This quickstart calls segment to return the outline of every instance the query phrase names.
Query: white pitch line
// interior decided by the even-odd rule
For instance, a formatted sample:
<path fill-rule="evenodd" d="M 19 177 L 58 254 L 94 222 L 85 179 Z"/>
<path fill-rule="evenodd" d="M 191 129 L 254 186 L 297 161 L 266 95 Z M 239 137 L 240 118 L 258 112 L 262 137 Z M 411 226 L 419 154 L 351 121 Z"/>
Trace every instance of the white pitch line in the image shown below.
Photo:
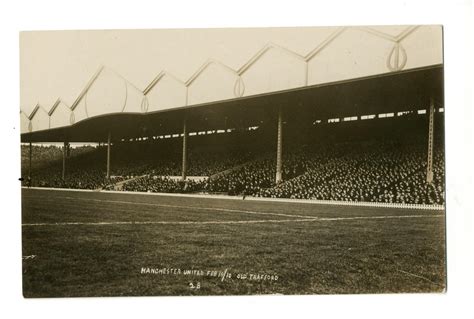
<path fill-rule="evenodd" d="M 131 204 L 158 207 L 179 208 L 188 209 L 208 211 L 214 211 L 225 212 L 240 213 L 258 215 L 267 215 L 287 217 L 298 218 L 315 218 L 315 216 L 302 215 L 288 214 L 277 213 L 261 212 L 244 210 L 221 208 L 211 208 L 180 205 L 161 204 L 153 203 L 148 203 L 128 201 L 110 200 L 104 199 L 82 198 L 73 197 L 65 196 L 55 196 L 54 198 L 68 199 L 75 200 L 89 201 L 100 202 L 114 203 L 123 204 Z"/>
<path fill-rule="evenodd" d="M 82 225 L 89 225 L 93 226 L 108 225 L 174 225 L 193 225 L 200 224 L 204 225 L 209 224 L 244 224 L 267 223 L 277 223 L 294 222 L 311 221 L 315 219 L 280 219 L 278 220 L 251 220 L 229 221 L 135 221 L 113 222 L 69 222 L 47 223 L 34 223 L 22 224 L 22 226 L 59 226 Z"/>
<path fill-rule="evenodd" d="M 444 217 L 444 215 L 440 214 L 434 215 L 436 214 L 425 214 L 423 215 L 401 215 L 371 216 L 367 216 L 345 217 L 325 217 L 317 218 L 318 220 L 325 221 L 329 221 L 348 220 L 352 220 L 373 219 L 393 219 L 414 218 L 435 217 Z"/>
<path fill-rule="evenodd" d="M 23 226 L 59 226 L 82 225 L 98 226 L 103 225 L 196 225 L 219 224 L 246 224 L 269 223 L 307 222 L 324 221 L 358 220 L 371 219 L 391 219 L 414 218 L 444 217 L 444 215 L 404 215 L 400 216 L 375 216 L 369 217 L 365 216 L 351 217 L 325 218 L 318 218 L 318 217 L 298 219 L 256 220 L 225 221 L 134 221 L 112 222 L 69 222 L 47 223 L 27 223 L 21 225 Z"/>

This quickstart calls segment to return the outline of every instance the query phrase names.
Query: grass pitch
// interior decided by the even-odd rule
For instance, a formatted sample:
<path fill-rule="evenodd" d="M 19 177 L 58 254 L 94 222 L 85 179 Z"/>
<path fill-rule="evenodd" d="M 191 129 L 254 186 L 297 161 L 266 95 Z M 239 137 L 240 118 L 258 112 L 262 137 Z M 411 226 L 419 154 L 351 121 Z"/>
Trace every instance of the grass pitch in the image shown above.
<path fill-rule="evenodd" d="M 357 207 L 260 201 L 88 192 L 22 189 L 23 291 L 25 297 L 180 295 L 300 294 L 430 292 L 439 292 L 445 290 L 445 220 L 443 211 L 427 211 L 393 208 Z"/>

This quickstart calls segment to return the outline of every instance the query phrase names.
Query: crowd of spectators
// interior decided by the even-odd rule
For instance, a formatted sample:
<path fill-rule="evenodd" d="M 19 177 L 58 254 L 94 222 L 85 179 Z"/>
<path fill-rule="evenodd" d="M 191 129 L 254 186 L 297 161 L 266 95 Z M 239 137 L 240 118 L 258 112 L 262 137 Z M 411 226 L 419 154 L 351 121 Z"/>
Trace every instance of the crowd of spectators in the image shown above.
<path fill-rule="evenodd" d="M 221 173 L 243 164 L 251 158 L 251 152 L 230 152 L 228 153 L 220 151 L 211 153 L 193 152 L 189 155 L 187 174 L 189 176 L 197 176 L 202 178 L 196 179 L 189 179 L 184 183 L 177 178 L 168 178 L 171 176 L 180 176 L 182 172 L 182 159 L 175 157 L 162 160 L 144 165 L 142 170 L 138 173 L 134 171 L 135 176 L 140 176 L 122 185 L 122 190 L 127 191 L 154 192 L 168 192 L 172 193 L 206 191 L 208 190 L 208 179 L 215 174 Z M 133 174 L 126 177 L 133 178 Z"/>
<path fill-rule="evenodd" d="M 402 177 L 381 192 L 376 200 L 382 202 L 410 203 L 425 204 L 444 204 L 445 200 L 445 191 L 444 186 L 445 180 L 444 157 L 444 152 L 442 149 L 438 149 L 434 154 L 433 165 L 434 178 L 432 183 L 426 183 L 426 169 L 427 165 L 425 157 L 423 158 L 421 168 L 415 171 L 411 174 L 403 174 Z"/>
<path fill-rule="evenodd" d="M 106 178 L 106 147 L 93 147 L 87 146 L 75 148 L 71 148 L 66 161 L 66 172 L 64 180 L 62 176 L 62 166 L 63 154 L 62 147 L 52 146 L 33 146 L 32 175 L 31 181 L 27 180 L 28 170 L 28 146 L 22 146 L 22 173 L 24 177 L 23 186 L 90 189 L 115 189 L 115 184 L 123 181 L 132 180 L 124 185 L 124 189 L 142 191 L 147 187 L 151 190 L 164 189 L 172 191 L 181 189 L 187 191 L 195 190 L 196 186 L 192 182 L 182 185 L 173 185 L 174 179 L 164 179 L 156 177 L 181 176 L 182 170 L 182 159 L 179 154 L 171 152 L 159 152 L 154 149 L 137 148 L 132 145 L 124 145 L 112 146 L 110 178 Z M 227 170 L 244 163 L 251 158 L 252 152 L 222 151 L 209 153 L 205 152 L 194 151 L 189 153 L 187 175 L 207 177 Z M 138 182 L 137 177 L 143 177 Z M 161 183 L 164 186 L 156 186 Z"/>
<path fill-rule="evenodd" d="M 106 177 L 105 170 L 100 167 L 98 159 L 101 155 L 95 147 L 85 146 L 74 148 L 70 148 L 67 154 L 67 161 L 65 179 L 62 178 L 62 169 L 63 151 L 61 147 L 53 146 L 34 146 L 32 150 L 34 158 L 32 162 L 31 180 L 27 179 L 28 171 L 27 159 L 22 158 L 22 165 L 23 185 L 28 186 L 62 188 L 89 189 L 96 189 L 101 188 L 116 182 L 116 178 L 108 179 Z M 22 155 L 28 158 L 27 147 L 22 147 Z"/>
<path fill-rule="evenodd" d="M 276 173 L 275 160 L 272 154 L 266 154 L 259 158 L 249 162 L 245 165 L 226 174 L 219 175 L 213 178 L 210 178 L 205 186 L 205 190 L 209 192 L 219 192 L 234 195 L 244 194 L 249 195 L 256 195 L 263 189 L 268 189 L 275 186 L 275 177 Z M 305 172 L 306 168 L 305 154 L 297 151 L 296 153 L 290 153 L 283 159 L 284 163 L 282 175 L 284 179 L 291 179 Z"/>
<path fill-rule="evenodd" d="M 115 189 L 118 182 L 124 191 L 182 193 L 191 192 L 222 193 L 230 195 L 245 195 L 261 197 L 374 202 L 420 204 L 444 204 L 444 152 L 442 146 L 434 147 L 434 181 L 426 184 L 426 141 L 422 138 L 403 140 L 371 140 L 330 143 L 322 142 L 285 148 L 283 156 L 283 182 L 275 184 L 276 162 L 275 150 L 242 150 L 225 152 L 221 150 L 190 150 L 187 175 L 203 177 L 198 179 L 189 179 L 185 182 L 180 181 L 182 159 L 179 152 L 158 152 L 149 146 L 146 152 L 137 146 L 132 152 L 127 144 L 112 147 L 111 177 L 106 179 L 106 147 L 79 147 L 71 149 L 68 153 L 65 178 L 62 178 L 62 149 L 54 146 L 33 146 L 34 166 L 31 181 L 24 180 L 23 184 L 32 186 L 92 189 Z M 24 177 L 27 170 L 28 160 L 28 146 L 22 146 L 22 168 Z"/>
<path fill-rule="evenodd" d="M 188 159 L 188 167 L 187 174 L 190 176 L 210 176 L 227 170 L 249 161 L 252 157 L 252 152 L 239 152 L 235 151 L 225 152 L 222 151 L 205 153 L 196 151 L 191 153 Z"/>
<path fill-rule="evenodd" d="M 202 190 L 205 183 L 205 179 L 196 180 L 194 179 L 189 179 L 184 182 L 178 179 L 171 178 L 167 177 L 155 176 L 151 176 L 147 175 L 133 180 L 123 185 L 123 190 L 126 191 L 151 192 L 178 193 L 189 193 L 196 192 Z"/>
<path fill-rule="evenodd" d="M 378 202 L 425 204 L 444 204 L 444 158 L 442 150 L 436 149 L 434 160 L 434 172 L 435 178 L 432 184 L 426 184 L 426 154 L 422 144 L 401 145 L 394 142 L 384 143 L 374 142 L 372 143 L 338 144 L 321 149 L 322 153 L 308 156 L 309 160 L 304 166 L 308 169 L 305 173 L 271 188 L 262 188 L 252 195 L 262 197 L 311 199 L 324 200 Z"/>

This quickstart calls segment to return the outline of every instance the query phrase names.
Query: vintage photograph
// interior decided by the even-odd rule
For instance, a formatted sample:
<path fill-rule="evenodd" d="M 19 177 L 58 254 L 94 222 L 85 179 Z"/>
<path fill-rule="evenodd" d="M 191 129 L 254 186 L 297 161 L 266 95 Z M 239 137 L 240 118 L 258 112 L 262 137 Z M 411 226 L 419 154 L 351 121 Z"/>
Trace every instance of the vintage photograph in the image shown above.
<path fill-rule="evenodd" d="M 376 26 L 48 31 L 23 31 L 20 36 L 21 207 L 23 296 L 29 298 L 122 296 L 285 295 L 409 293 L 442 293 L 446 291 L 446 246 L 443 27 L 439 25 Z"/>

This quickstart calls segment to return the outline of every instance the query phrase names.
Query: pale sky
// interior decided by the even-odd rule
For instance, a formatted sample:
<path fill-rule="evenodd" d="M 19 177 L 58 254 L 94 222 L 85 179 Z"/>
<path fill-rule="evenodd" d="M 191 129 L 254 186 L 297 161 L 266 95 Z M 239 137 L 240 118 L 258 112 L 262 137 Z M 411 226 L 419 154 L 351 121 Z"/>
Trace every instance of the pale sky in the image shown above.
<path fill-rule="evenodd" d="M 71 105 L 89 80 L 99 67 L 104 65 L 114 70 L 143 91 L 162 69 L 170 72 L 183 81 L 187 80 L 203 63 L 210 58 L 218 60 L 237 70 L 267 43 L 271 42 L 287 48 L 301 55 L 305 55 L 320 44 L 327 37 L 337 29 L 316 27 L 315 28 L 276 28 L 240 29 L 122 30 L 100 31 L 44 31 L 24 32 L 20 33 L 20 86 L 21 90 L 20 107 L 28 115 L 38 102 L 47 112 L 57 99 L 61 98 L 66 104 Z M 396 27 L 378 27 L 374 29 L 395 37 L 406 28 L 402 26 Z M 436 49 L 440 51 L 440 40 Z M 441 29 L 435 28 L 439 34 Z"/>

